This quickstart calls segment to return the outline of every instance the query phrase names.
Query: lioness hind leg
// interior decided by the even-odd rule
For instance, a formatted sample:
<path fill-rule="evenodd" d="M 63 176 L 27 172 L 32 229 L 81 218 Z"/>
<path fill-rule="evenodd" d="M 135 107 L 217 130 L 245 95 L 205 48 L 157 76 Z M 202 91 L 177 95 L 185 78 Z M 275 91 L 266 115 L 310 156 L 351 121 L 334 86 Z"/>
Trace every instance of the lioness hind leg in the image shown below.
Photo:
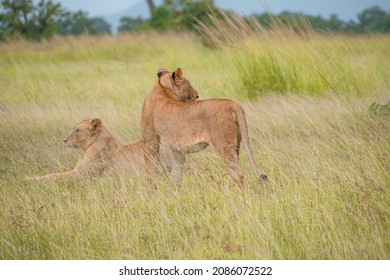
<path fill-rule="evenodd" d="M 236 152 L 235 146 L 231 145 L 224 147 L 216 148 L 216 152 L 220 155 L 229 171 L 232 178 L 234 182 L 240 186 L 244 185 L 243 184 L 243 173 L 238 161 L 238 156 Z"/>
<path fill-rule="evenodd" d="M 242 186 L 244 181 L 243 182 L 244 179 L 242 170 L 238 163 L 238 158 L 232 157 L 226 157 L 225 156 L 224 161 L 230 172 L 230 176 L 231 175 L 234 182 L 240 186 Z"/>
<path fill-rule="evenodd" d="M 222 125 L 218 123 L 213 123 L 212 127 L 214 127 L 210 134 L 211 138 L 212 145 L 218 154 L 223 160 L 226 166 L 229 170 L 230 174 L 232 178 L 235 183 L 241 186 L 243 185 L 243 173 L 241 168 L 239 165 L 239 152 L 241 140 L 241 134 L 237 128 L 237 124 L 235 119 L 228 118 L 224 120 Z"/>

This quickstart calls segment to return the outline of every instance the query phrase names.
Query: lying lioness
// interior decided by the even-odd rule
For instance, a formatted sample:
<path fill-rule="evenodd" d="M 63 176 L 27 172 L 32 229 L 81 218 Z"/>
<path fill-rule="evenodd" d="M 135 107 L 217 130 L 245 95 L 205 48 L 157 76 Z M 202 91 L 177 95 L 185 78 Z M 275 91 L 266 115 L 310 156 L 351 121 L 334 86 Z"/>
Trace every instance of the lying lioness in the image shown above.
<path fill-rule="evenodd" d="M 27 178 L 37 180 L 50 179 L 54 179 L 58 177 L 67 176 L 75 177 L 83 175 L 93 176 L 104 173 L 109 174 L 130 174 L 134 171 L 138 173 L 143 171 L 145 167 L 145 147 L 146 143 L 142 140 L 132 144 L 126 145 L 120 145 L 103 125 L 99 118 L 84 120 L 74 126 L 64 140 L 67 146 L 74 148 L 81 149 L 85 152 L 78 161 L 74 169 L 68 172 L 57 173 Z M 160 151 L 160 165 L 168 169 L 170 165 L 170 155 L 167 149 L 162 148 Z"/>

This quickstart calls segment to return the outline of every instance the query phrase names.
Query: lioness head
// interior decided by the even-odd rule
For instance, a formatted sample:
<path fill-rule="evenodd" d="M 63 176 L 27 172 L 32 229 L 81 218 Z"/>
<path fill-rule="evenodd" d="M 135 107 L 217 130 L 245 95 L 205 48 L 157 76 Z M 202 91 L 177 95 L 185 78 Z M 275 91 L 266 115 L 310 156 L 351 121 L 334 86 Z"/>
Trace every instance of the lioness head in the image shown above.
<path fill-rule="evenodd" d="M 157 77 L 159 78 L 160 85 L 165 89 L 170 89 L 174 93 L 175 93 L 177 97 L 177 101 L 187 102 L 188 101 L 194 101 L 198 98 L 198 94 L 196 90 L 192 87 L 190 82 L 183 76 L 183 72 L 181 68 L 177 68 L 175 72 L 170 72 L 164 68 L 160 68 L 157 73 Z"/>
<path fill-rule="evenodd" d="M 86 149 L 94 142 L 101 131 L 102 123 L 100 119 L 96 118 L 94 119 L 90 119 L 84 120 L 73 127 L 68 134 L 64 139 L 64 141 L 68 147 Z"/>

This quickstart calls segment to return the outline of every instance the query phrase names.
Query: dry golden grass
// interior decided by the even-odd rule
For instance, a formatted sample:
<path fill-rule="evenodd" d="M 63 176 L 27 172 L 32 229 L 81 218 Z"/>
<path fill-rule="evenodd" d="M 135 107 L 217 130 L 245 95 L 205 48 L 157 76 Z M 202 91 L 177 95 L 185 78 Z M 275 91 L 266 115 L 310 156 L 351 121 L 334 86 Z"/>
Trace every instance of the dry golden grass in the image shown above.
<path fill-rule="evenodd" d="M 0 258 L 5 259 L 390 259 L 390 198 L 390 127 L 389 114 L 368 114 L 368 108 L 372 102 L 386 103 L 390 100 L 389 87 L 381 85 L 382 90 L 367 91 L 360 96 L 348 94 L 338 96 L 329 89 L 318 97 L 288 93 L 267 93 L 256 100 L 248 101 L 233 55 L 228 55 L 225 49 L 208 49 L 190 34 L 140 35 L 114 37 L 57 39 L 39 44 L 16 42 L 0 46 Z M 30 182 L 22 180 L 27 176 L 68 170 L 73 167 L 80 153 L 67 149 L 62 142 L 63 137 L 74 124 L 87 117 L 99 117 L 120 142 L 129 143 L 140 139 L 140 115 L 143 99 L 154 83 L 157 68 L 182 66 L 186 75 L 203 98 L 224 97 L 238 100 L 246 110 L 252 147 L 259 168 L 271 178 L 269 184 L 261 184 L 251 173 L 243 152 L 241 160 L 245 173 L 246 185 L 240 189 L 232 184 L 226 170 L 214 152 L 209 150 L 194 155 L 196 162 L 205 167 L 205 171 L 187 170 L 182 189 L 176 190 L 169 177 L 161 177 L 156 193 L 147 189 L 144 178 L 86 178 L 80 181 L 67 179 L 50 182 Z M 372 37 L 360 51 L 372 65 L 385 52 L 376 41 L 387 41 L 388 37 Z M 362 38 L 337 38 L 343 45 L 346 39 L 359 46 Z M 347 49 L 343 55 L 353 60 L 358 58 Z M 326 44 L 325 38 L 315 44 Z"/>

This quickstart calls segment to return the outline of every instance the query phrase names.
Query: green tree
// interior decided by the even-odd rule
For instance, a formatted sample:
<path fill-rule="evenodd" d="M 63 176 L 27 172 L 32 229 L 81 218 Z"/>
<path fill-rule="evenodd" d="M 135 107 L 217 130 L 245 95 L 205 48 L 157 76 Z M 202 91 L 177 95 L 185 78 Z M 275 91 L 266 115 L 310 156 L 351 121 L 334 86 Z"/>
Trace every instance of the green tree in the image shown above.
<path fill-rule="evenodd" d="M 172 28 L 174 28 L 173 21 L 173 12 L 172 10 L 169 6 L 163 5 L 153 9 L 152 16 L 150 20 L 150 27 L 157 30 L 166 30 Z"/>
<path fill-rule="evenodd" d="M 328 21 L 327 28 L 330 30 L 337 31 L 341 31 L 345 26 L 345 22 L 338 18 L 339 17 L 335 14 L 331 14 L 331 15 Z"/>
<path fill-rule="evenodd" d="M 74 13 L 68 12 L 67 11 L 63 20 L 60 24 L 58 29 L 58 33 L 62 35 L 70 35 L 68 34 L 76 35 L 81 34 L 85 32 L 85 27 L 87 24 L 88 19 L 86 13 L 80 10 Z"/>
<path fill-rule="evenodd" d="M 345 25 L 343 29 L 343 31 L 344 31 L 348 33 L 352 33 L 352 34 L 361 32 L 361 28 L 360 28 L 359 24 L 358 24 L 354 21 L 353 20 L 349 20 Z"/>
<path fill-rule="evenodd" d="M 377 6 L 372 7 L 364 10 L 360 13 L 358 14 L 359 26 L 362 32 L 390 32 L 390 13 L 388 13 L 381 8 Z"/>
<path fill-rule="evenodd" d="M 214 0 L 201 0 L 197 1 L 181 0 L 176 0 L 175 2 L 177 6 L 179 11 L 181 11 L 179 14 L 179 22 L 182 27 L 186 29 L 190 29 L 195 30 L 194 25 L 198 20 L 206 24 L 208 24 L 209 19 L 208 14 L 211 13 L 216 13 L 219 11 L 214 5 Z"/>
<path fill-rule="evenodd" d="M 126 17 L 122 17 L 120 20 L 120 25 L 118 28 L 118 32 L 126 32 L 139 31 L 144 30 L 148 28 L 148 26 L 147 22 L 140 17 L 136 18 Z"/>
<path fill-rule="evenodd" d="M 1 11 L 0 16 L 0 38 L 4 39 L 6 37 L 19 34 L 28 39 L 39 40 L 53 36 L 56 32 L 59 24 L 63 17 L 64 12 L 60 4 L 55 4 L 51 1 L 41 0 L 35 7 L 31 0 L 2 0 L 0 4 Z"/>
<path fill-rule="evenodd" d="M 88 24 L 86 27 L 86 31 L 87 30 L 89 34 L 95 35 L 106 34 L 111 34 L 111 28 L 110 24 L 106 22 L 103 18 L 99 17 L 94 17 L 89 19 Z"/>
<path fill-rule="evenodd" d="M 271 25 L 273 15 L 269 13 L 261 13 L 263 14 L 258 14 L 254 15 L 254 16 L 261 25 L 267 28 L 269 28 Z"/>
<path fill-rule="evenodd" d="M 58 29 L 58 33 L 62 35 L 78 35 L 86 33 L 93 35 L 97 35 L 107 33 L 111 33 L 111 27 L 104 19 L 97 17 L 93 18 L 89 18 L 86 12 L 80 10 L 80 11 L 74 13 L 66 12 L 64 19 L 60 24 Z"/>
<path fill-rule="evenodd" d="M 150 13 L 153 14 L 153 11 L 155 8 L 156 7 L 153 0 L 146 0 L 147 3 L 150 10 Z"/>
<path fill-rule="evenodd" d="M 300 13 L 296 13 L 287 11 L 284 11 L 277 15 L 273 15 L 268 13 L 264 13 L 259 15 L 255 15 L 255 17 L 264 27 L 269 28 L 275 24 L 282 24 L 291 26 L 297 29 L 303 29 L 307 26 L 306 23 L 307 21 L 313 29 L 316 30 L 342 31 L 346 29 L 346 23 L 340 19 L 336 16 L 338 15 L 332 14 L 329 19 L 324 18 L 320 16 L 313 16 Z"/>
<path fill-rule="evenodd" d="M 208 19 L 209 21 L 208 13 L 214 12 L 215 14 L 219 10 L 215 8 L 213 0 L 164 0 L 163 6 L 155 7 L 152 11 L 152 16 L 150 20 L 150 27 L 154 29 L 164 30 L 169 29 L 174 29 L 178 30 L 183 29 L 195 29 L 194 25 L 198 20 L 203 22 L 207 24 Z"/>

